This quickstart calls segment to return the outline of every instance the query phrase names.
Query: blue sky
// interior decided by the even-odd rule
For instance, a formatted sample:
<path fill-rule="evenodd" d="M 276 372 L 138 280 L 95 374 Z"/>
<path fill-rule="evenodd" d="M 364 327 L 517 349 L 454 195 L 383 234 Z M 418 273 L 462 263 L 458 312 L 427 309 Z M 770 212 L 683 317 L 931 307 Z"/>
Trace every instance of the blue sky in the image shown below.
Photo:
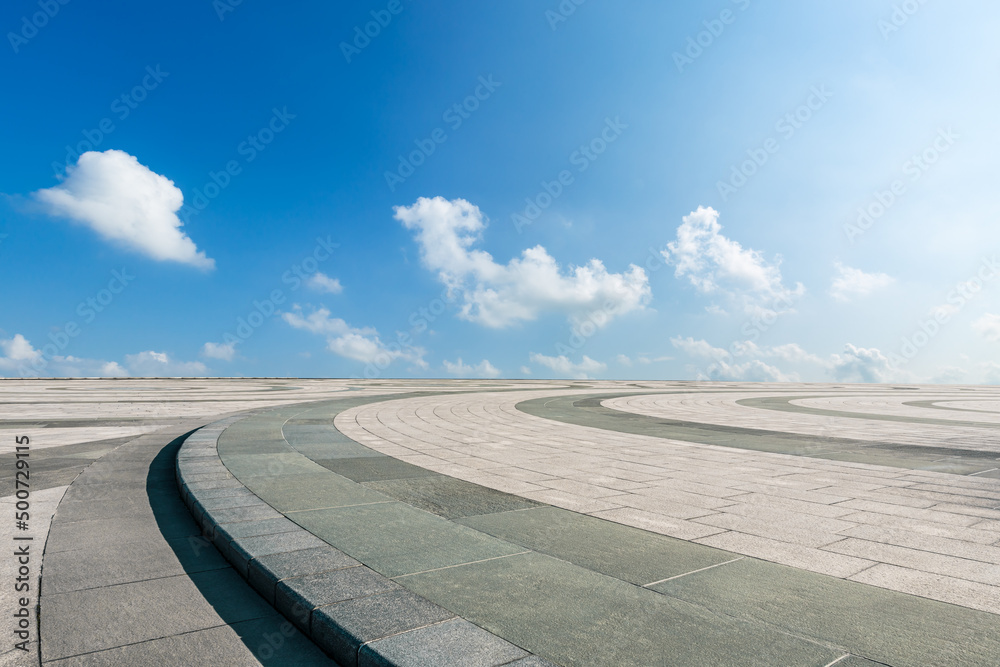
<path fill-rule="evenodd" d="M 162 5 L 14 0 L 0 8 L 5 161 L 0 170 L 0 375 L 208 375 L 382 377 L 561 377 L 982 383 L 1000 381 L 1000 230 L 995 192 L 999 50 L 993 35 L 1000 8 L 984 1 L 704 2 L 691 3 L 566 1 L 301 3 L 285 7 L 253 0 L 183 1 Z"/>

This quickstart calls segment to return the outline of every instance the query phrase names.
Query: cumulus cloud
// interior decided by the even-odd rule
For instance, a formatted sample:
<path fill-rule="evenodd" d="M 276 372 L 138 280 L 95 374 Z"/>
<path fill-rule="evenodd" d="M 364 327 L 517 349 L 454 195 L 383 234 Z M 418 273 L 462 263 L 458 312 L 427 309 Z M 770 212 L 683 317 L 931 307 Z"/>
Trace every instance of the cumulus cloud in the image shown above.
<path fill-rule="evenodd" d="M 729 381 L 780 382 L 797 381 L 797 375 L 784 373 L 778 368 L 765 362 L 759 358 L 747 358 L 741 361 L 738 357 L 751 357 L 770 356 L 770 350 L 763 350 L 753 343 L 745 344 L 735 354 L 722 348 L 715 347 L 704 340 L 696 340 L 690 337 L 676 337 L 671 339 L 672 345 L 689 356 L 709 363 L 698 370 L 696 379 L 703 380 Z"/>
<path fill-rule="evenodd" d="M 427 364 L 423 359 L 424 349 L 415 347 L 403 348 L 395 343 L 385 344 L 380 339 L 377 330 L 371 327 L 361 328 L 352 327 L 342 319 L 331 317 L 330 311 L 325 308 L 319 308 L 305 316 L 300 305 L 294 305 L 292 312 L 282 313 L 282 318 L 292 327 L 309 331 L 327 337 L 327 348 L 339 356 L 365 363 L 384 367 L 397 360 L 408 361 L 421 368 L 426 368 Z"/>
<path fill-rule="evenodd" d="M 839 261 L 834 263 L 837 273 L 832 282 L 830 293 L 834 299 L 843 302 L 848 302 L 857 297 L 864 297 L 875 291 L 886 287 L 893 283 L 894 279 L 885 273 L 867 273 L 861 270 L 844 265 Z"/>
<path fill-rule="evenodd" d="M 606 364 L 594 360 L 585 355 L 579 363 L 573 363 L 564 355 L 554 357 L 533 353 L 530 356 L 531 362 L 547 367 L 561 378 L 584 379 L 589 379 L 593 373 L 597 373 L 606 370 Z"/>
<path fill-rule="evenodd" d="M 972 327 L 974 331 L 987 340 L 993 342 L 1000 342 L 1000 315 L 987 313 L 973 322 Z"/>
<path fill-rule="evenodd" d="M 889 357 L 876 348 L 863 348 L 847 343 L 842 353 L 829 355 L 825 357 L 811 353 L 794 343 L 775 346 L 762 346 L 750 341 L 734 343 L 728 350 L 716 347 L 704 340 L 677 337 L 670 340 L 672 344 L 692 359 L 702 361 L 697 368 L 698 379 L 744 381 L 760 381 L 777 382 L 800 381 L 802 375 L 813 382 L 826 377 L 840 382 L 881 383 L 913 380 L 912 375 L 894 367 Z"/>
<path fill-rule="evenodd" d="M 174 261 L 205 269 L 214 268 L 214 260 L 208 258 L 182 230 L 183 224 L 176 214 L 183 204 L 183 194 L 169 179 L 152 171 L 129 154 L 117 149 L 103 152 L 90 151 L 81 155 L 76 165 L 69 168 L 63 182 L 54 187 L 37 191 L 33 195 L 49 214 L 67 218 L 90 227 L 102 237 L 161 261 Z"/>
<path fill-rule="evenodd" d="M 69 355 L 48 355 L 37 349 L 21 334 L 0 341 L 0 376 L 17 377 L 116 377 L 143 376 L 204 376 L 209 371 L 201 362 L 180 362 L 170 359 L 166 353 L 148 351 L 126 356 L 124 366 L 115 361 L 82 358 Z"/>
<path fill-rule="evenodd" d="M 458 377 L 498 378 L 501 374 L 501 371 L 495 367 L 487 360 L 482 360 L 479 364 L 473 365 L 464 364 L 460 356 L 455 363 L 445 360 L 443 364 L 447 372 Z"/>
<path fill-rule="evenodd" d="M 408 229 L 414 231 L 424 266 L 438 274 L 439 280 L 462 299 L 460 317 L 493 328 L 502 328 L 533 319 L 546 312 L 565 313 L 575 327 L 588 320 L 601 327 L 615 317 L 642 307 L 648 302 L 651 294 L 645 270 L 632 264 L 624 273 L 609 273 L 600 259 L 592 259 L 584 266 L 572 266 L 564 271 L 541 245 L 527 249 L 505 265 L 497 263 L 489 253 L 474 248 L 486 226 L 486 220 L 478 207 L 463 199 L 449 201 L 441 197 L 418 199 L 414 205 L 395 207 L 395 217 Z"/>
<path fill-rule="evenodd" d="M 321 272 L 317 271 L 310 276 L 306 282 L 306 286 L 317 291 L 335 294 L 339 294 L 344 290 L 338 278 L 331 278 Z"/>
<path fill-rule="evenodd" d="M 838 355 L 833 355 L 832 372 L 835 379 L 840 382 L 884 383 L 892 381 L 900 375 L 893 366 L 886 355 L 876 348 L 861 348 L 849 343 L 845 345 L 844 353 Z"/>
<path fill-rule="evenodd" d="M 207 367 L 202 362 L 186 362 L 172 360 L 166 352 L 144 351 L 139 353 L 125 356 L 125 360 L 128 370 L 132 375 L 139 376 L 154 377 L 203 376 L 208 373 Z"/>
<path fill-rule="evenodd" d="M 661 253 L 666 261 L 675 267 L 675 277 L 687 279 L 702 294 L 722 296 L 739 303 L 747 313 L 759 314 L 762 310 L 777 311 L 789 309 L 794 299 L 802 295 L 806 289 L 800 282 L 793 288 L 785 287 L 779 266 L 780 258 L 770 264 L 759 251 L 747 248 L 722 234 L 718 212 L 709 207 L 701 207 L 683 218 L 675 239 Z"/>
<path fill-rule="evenodd" d="M 236 352 L 235 348 L 236 342 L 234 341 L 227 343 L 221 343 L 207 342 L 204 344 L 201 352 L 203 357 L 227 361 L 231 361 L 234 359 Z"/>
<path fill-rule="evenodd" d="M 115 362 L 109 362 L 79 358 L 69 355 L 58 355 L 46 356 L 41 350 L 37 349 L 21 334 L 15 334 L 12 338 L 0 340 L 0 377 L 110 377 L 127 376 L 128 372 Z"/>

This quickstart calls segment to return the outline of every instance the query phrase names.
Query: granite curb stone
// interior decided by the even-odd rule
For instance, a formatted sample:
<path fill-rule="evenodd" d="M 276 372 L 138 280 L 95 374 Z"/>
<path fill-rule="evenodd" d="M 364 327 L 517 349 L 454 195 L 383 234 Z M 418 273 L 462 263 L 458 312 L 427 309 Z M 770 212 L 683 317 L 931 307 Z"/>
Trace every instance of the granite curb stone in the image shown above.
<path fill-rule="evenodd" d="M 550 663 L 444 609 L 361 564 L 295 524 L 251 492 L 231 474 L 217 453 L 218 439 L 226 428 L 247 415 L 210 423 L 187 438 L 177 454 L 176 473 L 180 495 L 202 529 L 204 538 L 214 544 L 251 586 L 325 652 L 340 663 L 348 666 L 411 667 L 451 664 L 450 659 L 461 659 L 463 664 L 497 667 L 508 665 L 554 666 Z"/>

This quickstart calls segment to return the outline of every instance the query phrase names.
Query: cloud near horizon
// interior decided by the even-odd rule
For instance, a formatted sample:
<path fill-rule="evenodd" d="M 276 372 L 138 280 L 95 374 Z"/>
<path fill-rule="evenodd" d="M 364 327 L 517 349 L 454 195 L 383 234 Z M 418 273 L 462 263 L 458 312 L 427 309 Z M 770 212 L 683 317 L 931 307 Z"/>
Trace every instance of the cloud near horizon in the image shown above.
<path fill-rule="evenodd" d="M 554 357 L 531 352 L 530 357 L 531 362 L 545 367 L 556 373 L 559 378 L 584 379 L 591 379 L 591 373 L 603 372 L 607 368 L 606 364 L 596 361 L 585 355 L 579 363 L 574 363 L 565 355 Z"/>
<path fill-rule="evenodd" d="M 66 218 L 88 227 L 104 238 L 159 261 L 173 261 L 207 270 L 215 268 L 214 260 L 208 258 L 182 230 L 183 223 L 175 213 L 183 206 L 183 194 L 172 181 L 141 164 L 136 157 L 119 150 L 110 150 L 102 152 L 88 151 L 80 156 L 76 164 L 68 168 L 64 180 L 57 186 L 36 191 L 32 195 L 49 215 Z"/>
<path fill-rule="evenodd" d="M 351 327 L 344 319 L 331 317 L 330 311 L 325 308 L 314 309 L 310 314 L 304 316 L 302 307 L 296 303 L 291 311 L 283 313 L 282 317 L 284 321 L 294 328 L 305 330 L 326 337 L 328 349 L 340 356 L 364 363 L 385 367 L 397 360 L 409 361 L 420 368 L 426 368 L 427 364 L 423 358 L 425 349 L 417 347 L 404 348 L 395 344 L 386 344 L 382 342 L 376 329 L 371 327 L 359 328 Z"/>
<path fill-rule="evenodd" d="M 465 364 L 460 356 L 456 362 L 443 361 L 443 366 L 449 374 L 459 377 L 496 378 L 501 376 L 501 371 L 494 366 L 486 359 L 482 360 L 479 364 L 473 365 Z"/>
<path fill-rule="evenodd" d="M 114 361 L 82 358 L 69 355 L 47 355 L 32 345 L 28 339 L 21 334 L 15 334 L 11 339 L 0 340 L 0 377 L 127 377 L 136 376 L 177 377 L 204 376 L 208 374 L 208 368 L 200 362 L 173 361 L 166 352 L 147 351 L 125 356 L 124 365 Z"/>
<path fill-rule="evenodd" d="M 395 218 L 415 234 L 424 266 L 438 274 L 438 278 L 450 291 L 462 295 L 461 318 L 491 328 L 503 328 L 534 319 L 547 312 L 559 312 L 566 315 L 574 327 L 589 320 L 602 327 L 615 317 L 643 307 L 652 297 L 647 276 L 643 269 L 633 264 L 623 273 L 609 273 L 602 262 L 595 258 L 581 266 L 570 266 L 564 271 L 541 244 L 527 249 L 504 265 L 497 263 L 489 253 L 472 247 L 480 240 L 487 225 L 486 219 L 478 207 L 463 199 L 447 200 L 440 196 L 432 198 L 421 197 L 412 206 L 395 206 Z"/>

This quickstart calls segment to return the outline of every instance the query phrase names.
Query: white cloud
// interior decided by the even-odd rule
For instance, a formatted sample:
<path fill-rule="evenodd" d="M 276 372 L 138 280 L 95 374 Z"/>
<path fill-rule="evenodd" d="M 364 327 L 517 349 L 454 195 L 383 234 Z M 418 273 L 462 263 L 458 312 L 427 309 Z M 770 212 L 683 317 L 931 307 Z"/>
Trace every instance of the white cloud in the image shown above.
<path fill-rule="evenodd" d="M 675 277 L 688 279 L 695 288 L 704 294 L 724 296 L 741 304 L 745 311 L 756 314 L 763 310 L 778 311 L 790 308 L 794 298 L 801 296 L 806 288 L 799 282 L 794 289 L 785 287 L 779 267 L 780 257 L 773 263 L 767 262 L 759 251 L 744 248 L 738 243 L 721 234 L 718 212 L 711 208 L 701 207 L 683 218 L 676 237 L 661 253 L 666 261 L 675 267 Z M 715 313 L 725 312 L 717 307 L 709 311 Z"/>
<path fill-rule="evenodd" d="M 310 276 L 306 283 L 307 286 L 317 291 L 335 294 L 339 294 L 344 290 L 338 278 L 331 278 L 321 272 L 317 271 Z"/>
<path fill-rule="evenodd" d="M 101 367 L 101 376 L 106 377 L 128 377 L 129 375 L 128 371 L 126 370 L 116 362 L 105 362 Z"/>
<path fill-rule="evenodd" d="M 671 342 L 674 347 L 684 352 L 689 356 L 698 358 L 713 359 L 717 360 L 724 359 L 730 356 L 729 352 L 721 348 L 716 348 L 703 339 L 696 340 L 691 337 L 683 338 L 679 337 L 671 338 Z"/>
<path fill-rule="evenodd" d="M 684 352 L 691 357 L 710 361 L 707 366 L 698 369 L 697 380 L 732 381 L 773 382 L 797 381 L 797 374 L 786 374 L 776 367 L 766 363 L 758 358 L 750 358 L 741 362 L 727 350 L 715 347 L 704 340 L 695 340 L 690 337 L 685 338 L 675 337 L 670 340 L 674 347 Z M 741 356 L 768 356 L 769 350 L 762 350 L 752 343 L 742 345 L 739 351 Z"/>
<path fill-rule="evenodd" d="M 626 355 L 620 354 L 615 357 L 617 363 L 622 366 L 631 367 L 633 364 L 632 360 Z"/>
<path fill-rule="evenodd" d="M 235 341 L 227 343 L 222 343 L 206 342 L 203 346 L 201 354 L 207 358 L 217 359 L 227 361 L 232 361 L 235 356 Z"/>
<path fill-rule="evenodd" d="M 171 377 L 184 376 L 203 376 L 208 374 L 208 368 L 201 362 L 185 362 L 171 360 L 166 352 L 144 351 L 139 353 L 125 356 L 126 366 L 132 375 L 139 376 Z"/>
<path fill-rule="evenodd" d="M 832 356 L 832 372 L 835 379 L 840 382 L 883 383 L 901 380 L 901 375 L 891 364 L 886 356 L 876 348 L 861 348 L 849 343 L 845 345 L 843 354 Z"/>
<path fill-rule="evenodd" d="M 527 366 L 521 366 L 519 370 L 522 375 L 531 375 L 532 373 L 531 369 Z"/>
<path fill-rule="evenodd" d="M 527 249 L 505 265 L 498 264 L 488 252 L 472 248 L 487 225 L 480 209 L 462 198 L 447 202 L 443 197 L 422 198 L 409 207 L 395 207 L 395 218 L 415 232 L 424 265 L 435 272 L 452 293 L 459 293 L 463 300 L 460 317 L 493 328 L 500 328 L 535 319 L 544 312 L 554 311 L 566 314 L 575 327 L 589 319 L 601 327 L 615 317 L 644 306 L 651 294 L 645 270 L 632 264 L 625 273 L 609 273 L 599 259 L 591 259 L 586 265 L 569 267 L 565 273 L 541 245 Z"/>
<path fill-rule="evenodd" d="M 0 377 L 15 377 L 22 376 L 22 369 L 30 373 L 34 363 L 42 362 L 42 353 L 34 348 L 28 340 L 21 334 L 15 334 L 12 338 L 0 340 L 0 348 L 3 354 L 0 358 Z"/>
<path fill-rule="evenodd" d="M 115 362 L 107 362 L 60 355 L 46 356 L 42 351 L 37 349 L 21 334 L 15 334 L 11 339 L 0 340 L 0 377 L 88 377 L 125 376 L 129 374 Z"/>
<path fill-rule="evenodd" d="M 808 380 L 815 381 L 825 377 L 831 377 L 839 382 L 881 383 L 914 380 L 909 374 L 894 368 L 886 355 L 876 348 L 862 348 L 848 343 L 842 353 L 824 357 L 811 353 L 794 343 L 775 346 L 760 346 L 750 341 L 733 344 L 729 350 L 715 347 L 704 340 L 677 337 L 670 340 L 672 344 L 692 358 L 704 360 L 697 369 L 699 379 L 783 382 L 798 381 L 803 373 Z"/>
<path fill-rule="evenodd" d="M 459 356 L 456 362 L 442 361 L 447 373 L 460 377 L 498 378 L 501 374 L 501 371 L 492 365 L 488 360 L 484 360 L 474 366 L 465 364 Z"/>
<path fill-rule="evenodd" d="M 115 361 L 81 358 L 70 355 L 48 355 L 34 348 L 23 335 L 17 334 L 10 339 L 0 341 L 0 349 L 4 353 L 0 358 L 0 376 L 21 377 L 116 377 L 143 376 L 205 376 L 209 371 L 201 362 L 180 362 L 171 360 L 166 353 L 147 351 L 132 355 L 126 355 L 124 366 Z"/>
<path fill-rule="evenodd" d="M 564 355 L 554 357 L 534 353 L 530 355 L 531 362 L 547 367 L 561 378 L 589 379 L 591 374 L 606 370 L 606 364 L 594 360 L 584 355 L 580 363 L 573 363 Z"/>
<path fill-rule="evenodd" d="M 37 358 L 41 355 L 22 334 L 16 334 L 13 338 L 6 340 L 0 341 L 0 349 L 4 351 L 4 356 L 7 360 L 16 362 L 31 361 Z"/>
<path fill-rule="evenodd" d="M 178 262 L 204 269 L 214 268 L 214 260 L 207 257 L 181 229 L 183 224 L 176 214 L 183 204 L 183 194 L 169 179 L 152 171 L 129 154 L 117 149 L 103 152 L 87 152 L 81 155 L 76 165 L 69 168 L 63 182 L 54 187 L 37 191 L 33 195 L 51 215 L 66 217 L 89 227 L 106 239 L 112 240 L 157 260 Z"/>
<path fill-rule="evenodd" d="M 974 331 L 987 340 L 993 342 L 1000 342 L 1000 315 L 987 313 L 973 322 L 972 327 Z"/>
<path fill-rule="evenodd" d="M 422 359 L 425 352 L 422 348 L 403 348 L 396 343 L 384 344 L 374 328 L 353 328 L 342 319 L 331 317 L 329 309 L 321 308 L 315 310 L 307 316 L 303 316 L 301 306 L 295 305 L 292 312 L 283 313 L 282 318 L 293 327 L 326 336 L 328 349 L 340 356 L 365 363 L 371 363 L 383 368 L 396 360 L 408 361 L 421 368 L 426 368 L 428 364 Z"/>
<path fill-rule="evenodd" d="M 861 270 L 844 265 L 840 261 L 833 263 L 838 273 L 834 278 L 830 290 L 830 295 L 835 299 L 842 302 L 849 302 L 855 297 L 864 297 L 875 291 L 886 287 L 893 283 L 894 279 L 885 273 L 867 273 Z"/>

